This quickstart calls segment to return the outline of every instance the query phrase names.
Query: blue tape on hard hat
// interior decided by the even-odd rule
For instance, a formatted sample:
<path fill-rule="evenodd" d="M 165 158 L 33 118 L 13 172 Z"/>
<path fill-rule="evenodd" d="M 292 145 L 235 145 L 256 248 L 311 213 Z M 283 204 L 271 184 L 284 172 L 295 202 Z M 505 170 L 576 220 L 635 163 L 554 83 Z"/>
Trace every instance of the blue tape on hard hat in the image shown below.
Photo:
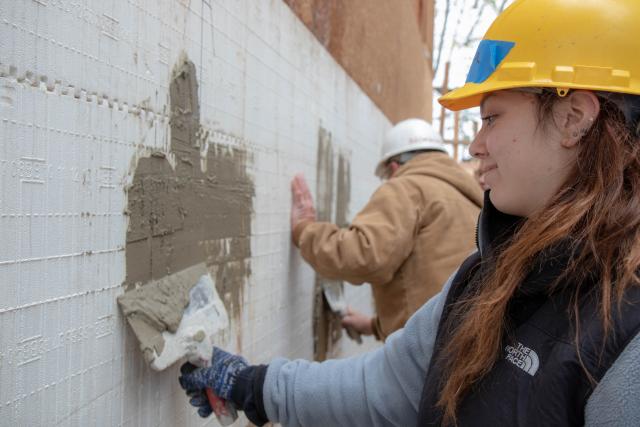
<path fill-rule="evenodd" d="M 481 83 L 487 80 L 493 73 L 501 62 L 515 45 L 514 42 L 490 40 L 482 40 L 479 45 L 475 55 L 466 80 L 467 83 Z"/>

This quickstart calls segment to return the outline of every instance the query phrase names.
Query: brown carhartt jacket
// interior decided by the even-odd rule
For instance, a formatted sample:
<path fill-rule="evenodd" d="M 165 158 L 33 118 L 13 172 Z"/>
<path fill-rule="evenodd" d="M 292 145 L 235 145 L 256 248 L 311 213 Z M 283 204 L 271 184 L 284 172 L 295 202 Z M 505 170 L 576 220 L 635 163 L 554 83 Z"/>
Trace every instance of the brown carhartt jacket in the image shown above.
<path fill-rule="evenodd" d="M 429 152 L 418 155 L 399 168 L 394 176 L 378 188 L 362 211 L 355 217 L 348 228 L 340 228 L 328 222 L 308 222 L 299 224 L 293 232 L 293 239 L 300 249 L 303 257 L 319 274 L 329 279 L 345 280 L 354 284 L 371 283 L 377 315 L 373 322 L 375 336 L 383 340 L 394 331 L 401 328 L 413 313 L 441 289 L 446 280 L 475 247 L 475 228 L 483 197 L 482 191 L 473 178 L 445 153 Z"/>

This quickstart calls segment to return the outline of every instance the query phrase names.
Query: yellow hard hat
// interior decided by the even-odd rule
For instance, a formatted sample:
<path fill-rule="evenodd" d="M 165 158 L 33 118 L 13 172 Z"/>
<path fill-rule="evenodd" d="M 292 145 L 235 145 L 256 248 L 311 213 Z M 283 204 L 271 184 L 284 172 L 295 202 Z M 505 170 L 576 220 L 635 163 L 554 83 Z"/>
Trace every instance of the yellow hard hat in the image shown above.
<path fill-rule="evenodd" d="M 640 95 L 640 0 L 517 0 L 497 17 L 480 43 L 464 86 L 450 92 L 439 98 L 439 102 L 446 108 L 456 111 L 478 106 L 484 94 L 498 90 L 527 87 L 556 88 L 560 96 L 565 96 L 569 89 L 583 89 Z"/>

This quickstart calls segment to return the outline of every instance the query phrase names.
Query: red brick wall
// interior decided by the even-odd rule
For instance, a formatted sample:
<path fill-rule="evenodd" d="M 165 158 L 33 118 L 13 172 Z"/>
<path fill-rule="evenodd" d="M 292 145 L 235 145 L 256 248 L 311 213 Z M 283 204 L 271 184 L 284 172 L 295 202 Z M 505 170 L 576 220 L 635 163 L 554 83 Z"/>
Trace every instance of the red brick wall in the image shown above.
<path fill-rule="evenodd" d="M 393 123 L 409 117 L 420 117 L 431 121 L 432 83 L 431 55 L 433 40 L 433 0 L 284 0 L 353 79 Z"/>

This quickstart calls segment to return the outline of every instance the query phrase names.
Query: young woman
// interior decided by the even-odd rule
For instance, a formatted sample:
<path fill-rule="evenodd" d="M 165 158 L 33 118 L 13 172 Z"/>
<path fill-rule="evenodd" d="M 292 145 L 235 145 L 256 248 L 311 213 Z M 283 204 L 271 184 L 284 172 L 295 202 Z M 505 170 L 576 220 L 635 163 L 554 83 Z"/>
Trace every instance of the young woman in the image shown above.
<path fill-rule="evenodd" d="M 461 266 L 441 292 L 414 315 L 403 329 L 390 336 L 382 349 L 353 358 L 316 363 L 278 359 L 267 366 L 250 366 L 240 357 L 216 349 L 211 368 L 185 372 L 180 381 L 203 417 L 212 412 L 201 389 L 211 387 L 222 397 L 230 400 L 258 425 L 272 420 L 286 426 L 409 426 L 413 425 L 508 426 L 640 425 L 640 181 L 640 25 L 640 2 L 633 0 L 517 0 L 493 24 L 481 42 L 465 86 L 444 96 L 439 102 L 452 110 L 480 106 L 483 126 L 469 150 L 482 161 L 488 190 L 478 225 L 477 250 Z"/>

